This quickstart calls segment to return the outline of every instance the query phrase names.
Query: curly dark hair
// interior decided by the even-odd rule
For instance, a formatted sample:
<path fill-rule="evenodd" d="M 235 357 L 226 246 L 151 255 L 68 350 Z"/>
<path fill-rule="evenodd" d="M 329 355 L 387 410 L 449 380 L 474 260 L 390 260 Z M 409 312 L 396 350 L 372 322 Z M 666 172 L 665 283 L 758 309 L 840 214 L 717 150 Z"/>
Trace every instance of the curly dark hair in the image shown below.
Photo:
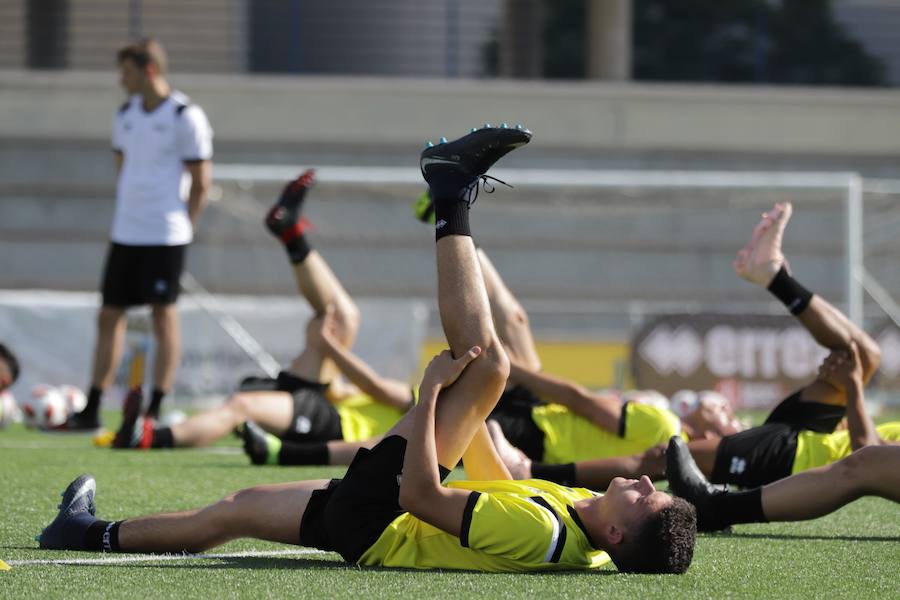
<path fill-rule="evenodd" d="M 653 514 L 627 533 L 616 549 L 608 551 L 619 571 L 638 573 L 659 573 L 680 574 L 686 572 L 692 561 L 697 529 L 696 509 L 682 498 L 674 497 L 671 505 Z"/>
<path fill-rule="evenodd" d="M 11 383 L 14 383 L 18 378 L 20 371 L 19 363 L 14 353 L 4 344 L 0 343 L 0 360 L 4 361 L 10 370 L 12 379 Z"/>

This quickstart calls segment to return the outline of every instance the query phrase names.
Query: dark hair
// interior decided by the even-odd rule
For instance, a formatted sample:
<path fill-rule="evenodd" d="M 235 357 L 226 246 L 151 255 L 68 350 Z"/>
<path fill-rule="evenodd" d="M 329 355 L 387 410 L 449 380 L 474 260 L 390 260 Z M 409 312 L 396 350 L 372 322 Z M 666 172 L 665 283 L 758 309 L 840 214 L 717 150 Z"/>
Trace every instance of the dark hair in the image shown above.
<path fill-rule="evenodd" d="M 632 531 L 627 532 L 622 542 L 616 549 L 609 551 L 610 556 L 620 571 L 639 573 L 667 573 L 680 574 L 686 572 L 692 560 L 697 528 L 696 511 L 694 507 L 682 498 L 674 497 L 672 504 L 647 518 Z"/>
<path fill-rule="evenodd" d="M 167 66 L 167 59 L 165 51 L 161 43 L 157 40 L 153 38 L 145 38 L 125 46 L 117 52 L 117 63 L 120 64 L 129 59 L 142 69 L 151 64 L 157 66 L 160 72 L 165 73 Z"/>
<path fill-rule="evenodd" d="M 18 360 L 11 350 L 4 344 L 0 343 L 0 360 L 4 361 L 8 366 L 11 372 L 12 382 L 13 384 L 18 378 L 20 371 L 19 363 Z"/>

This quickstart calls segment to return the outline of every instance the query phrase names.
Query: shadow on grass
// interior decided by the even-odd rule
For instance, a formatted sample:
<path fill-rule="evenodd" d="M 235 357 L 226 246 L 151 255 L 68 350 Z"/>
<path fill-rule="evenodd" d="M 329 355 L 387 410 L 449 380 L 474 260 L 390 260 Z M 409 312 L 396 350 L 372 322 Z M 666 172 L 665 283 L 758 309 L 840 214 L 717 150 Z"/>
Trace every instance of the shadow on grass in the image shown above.
<path fill-rule="evenodd" d="M 760 539 L 795 540 L 837 541 L 856 542 L 854 541 L 871 542 L 900 542 L 900 536 L 852 536 L 836 535 L 834 536 L 822 535 L 780 534 L 776 533 L 720 533 L 715 537 L 734 538 Z"/>

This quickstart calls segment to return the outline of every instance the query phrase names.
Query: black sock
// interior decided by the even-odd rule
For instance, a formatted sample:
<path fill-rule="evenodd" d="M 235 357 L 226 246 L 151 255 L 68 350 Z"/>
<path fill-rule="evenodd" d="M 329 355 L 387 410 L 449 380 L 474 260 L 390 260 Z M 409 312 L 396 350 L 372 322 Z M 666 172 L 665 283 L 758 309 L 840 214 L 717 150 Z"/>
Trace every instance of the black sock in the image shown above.
<path fill-rule="evenodd" d="M 316 442 L 300 443 L 287 441 L 283 441 L 281 449 L 278 455 L 278 465 L 330 465 L 328 448 L 326 442 Z"/>
<path fill-rule="evenodd" d="M 146 415 L 154 419 L 158 419 L 159 417 L 162 401 L 166 393 L 158 388 L 154 388 L 151 397 L 151 401 L 146 411 Z"/>
<path fill-rule="evenodd" d="M 761 495 L 762 488 L 754 488 L 744 491 L 723 493 L 713 497 L 711 507 L 717 517 L 721 519 L 727 525 L 745 523 L 763 523 L 768 522 L 762 510 Z"/>
<path fill-rule="evenodd" d="M 305 235 L 301 234 L 289 240 L 282 240 L 289 258 L 292 264 L 300 264 L 306 259 L 312 248 L 307 240 Z"/>
<path fill-rule="evenodd" d="M 94 551 L 115 552 L 119 552 L 120 550 L 118 535 L 119 527 L 123 521 L 107 522 L 108 521 L 97 520 L 89 526 L 84 536 L 83 541 L 84 550 Z"/>
<path fill-rule="evenodd" d="M 155 428 L 151 445 L 152 448 L 170 448 L 174 447 L 174 439 L 172 431 L 170 427 Z"/>
<path fill-rule="evenodd" d="M 557 464 L 549 464 L 533 462 L 531 466 L 531 473 L 533 478 L 549 481 L 567 486 L 572 486 L 576 485 L 576 472 L 575 463 Z"/>
<path fill-rule="evenodd" d="M 461 235 L 471 237 L 469 222 L 469 207 L 467 201 L 455 199 L 453 200 L 443 200 L 435 202 L 435 231 L 437 240 L 449 235 Z"/>
<path fill-rule="evenodd" d="M 767 288 L 770 292 L 784 304 L 793 315 L 798 315 L 804 311 L 811 300 L 813 293 L 806 289 L 799 283 L 788 273 L 786 268 L 782 266 Z"/>
<path fill-rule="evenodd" d="M 103 390 L 96 386 L 92 386 L 89 390 L 87 397 L 87 402 L 85 408 L 80 414 L 86 416 L 95 417 L 99 411 Z"/>

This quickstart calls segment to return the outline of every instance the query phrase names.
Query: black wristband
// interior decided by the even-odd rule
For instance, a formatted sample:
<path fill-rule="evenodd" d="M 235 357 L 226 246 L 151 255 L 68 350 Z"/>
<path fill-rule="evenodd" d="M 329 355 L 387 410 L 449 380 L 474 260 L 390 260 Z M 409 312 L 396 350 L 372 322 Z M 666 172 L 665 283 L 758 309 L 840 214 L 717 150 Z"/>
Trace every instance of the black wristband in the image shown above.
<path fill-rule="evenodd" d="M 805 310 L 812 298 L 813 294 L 799 283 L 788 273 L 786 268 L 783 265 L 766 289 L 783 303 L 793 315 L 798 315 Z"/>

